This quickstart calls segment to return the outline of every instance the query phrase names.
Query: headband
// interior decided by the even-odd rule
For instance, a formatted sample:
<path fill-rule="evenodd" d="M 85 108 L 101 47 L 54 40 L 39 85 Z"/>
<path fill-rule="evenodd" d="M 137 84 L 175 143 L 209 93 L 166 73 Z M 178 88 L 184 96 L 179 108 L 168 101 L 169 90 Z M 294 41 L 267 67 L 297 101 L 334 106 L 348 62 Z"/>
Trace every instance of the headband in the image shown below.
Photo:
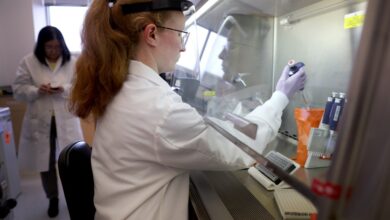
<path fill-rule="evenodd" d="M 126 4 L 121 5 L 123 15 L 127 14 L 140 12 L 155 11 L 173 10 L 174 11 L 187 11 L 194 4 L 190 1 L 184 0 L 151 0 L 153 1 L 140 3 Z"/>

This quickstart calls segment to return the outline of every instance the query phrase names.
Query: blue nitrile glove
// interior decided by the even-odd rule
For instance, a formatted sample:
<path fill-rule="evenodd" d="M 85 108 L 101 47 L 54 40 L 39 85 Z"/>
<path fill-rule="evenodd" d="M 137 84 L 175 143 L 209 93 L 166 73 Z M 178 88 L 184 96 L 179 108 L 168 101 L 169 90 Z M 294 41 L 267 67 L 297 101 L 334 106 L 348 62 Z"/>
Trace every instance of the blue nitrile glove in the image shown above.
<path fill-rule="evenodd" d="M 276 87 L 276 91 L 279 91 L 283 93 L 290 99 L 294 96 L 294 94 L 300 90 L 303 90 L 306 79 L 306 75 L 305 71 L 303 67 L 299 69 L 299 71 L 293 75 L 289 77 L 289 75 L 290 69 L 288 65 L 286 65 L 277 83 Z"/>

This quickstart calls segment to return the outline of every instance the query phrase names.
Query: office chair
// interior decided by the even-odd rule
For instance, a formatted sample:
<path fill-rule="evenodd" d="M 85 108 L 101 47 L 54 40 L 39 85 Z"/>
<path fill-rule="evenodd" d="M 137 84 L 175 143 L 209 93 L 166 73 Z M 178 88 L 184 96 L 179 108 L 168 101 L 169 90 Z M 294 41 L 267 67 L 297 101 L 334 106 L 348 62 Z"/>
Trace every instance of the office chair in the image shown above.
<path fill-rule="evenodd" d="M 71 219 L 74 220 L 94 220 L 95 210 L 93 201 L 94 191 L 94 185 L 91 164 L 91 152 L 92 148 L 84 141 L 78 141 L 69 145 L 61 151 L 58 162 L 59 173 L 64 192 L 65 197 Z"/>

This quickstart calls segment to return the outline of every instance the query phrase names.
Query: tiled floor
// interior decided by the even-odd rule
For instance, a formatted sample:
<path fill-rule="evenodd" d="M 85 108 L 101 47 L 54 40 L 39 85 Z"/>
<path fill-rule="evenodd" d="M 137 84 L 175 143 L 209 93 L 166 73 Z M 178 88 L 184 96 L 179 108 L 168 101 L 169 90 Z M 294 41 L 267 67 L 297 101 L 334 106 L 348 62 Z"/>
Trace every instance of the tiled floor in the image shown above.
<path fill-rule="evenodd" d="M 47 210 L 49 202 L 45 195 L 42 187 L 40 178 L 39 174 L 25 173 L 21 173 L 21 188 L 22 194 L 17 198 L 18 204 L 13 210 L 13 215 L 6 219 L 9 220 L 65 220 L 69 220 L 70 219 L 59 178 L 58 179 L 60 195 L 59 196 L 60 201 L 59 206 L 60 211 L 58 216 L 54 218 L 49 218 L 47 215 Z"/>

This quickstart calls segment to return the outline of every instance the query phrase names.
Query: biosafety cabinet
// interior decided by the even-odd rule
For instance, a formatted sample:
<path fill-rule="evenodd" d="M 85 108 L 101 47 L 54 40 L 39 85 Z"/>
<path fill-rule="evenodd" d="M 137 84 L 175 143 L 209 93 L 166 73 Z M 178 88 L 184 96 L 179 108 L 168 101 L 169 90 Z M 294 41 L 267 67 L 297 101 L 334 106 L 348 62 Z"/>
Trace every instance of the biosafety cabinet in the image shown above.
<path fill-rule="evenodd" d="M 389 165 L 385 157 L 390 155 L 390 141 L 385 132 L 389 123 L 389 100 L 384 96 L 390 68 L 385 61 L 389 59 L 389 16 L 385 15 L 390 8 L 389 1 L 375 0 L 364 1 L 354 0 L 228 0 L 214 1 L 196 1 L 197 12 L 187 18 L 186 29 L 190 33 L 186 47 L 170 80 L 172 87 L 181 95 L 183 100 L 198 110 L 209 124 L 261 163 L 268 164 L 286 184 L 311 201 L 316 210 L 314 215 L 299 216 L 303 219 L 386 219 L 390 217 L 389 211 L 383 208 L 389 204 L 389 172 L 383 168 Z M 200 219 L 290 219 L 280 212 L 280 202 L 275 202 L 275 191 L 266 189 L 246 169 L 234 172 L 194 172 L 191 176 L 191 200 L 197 215 Z M 334 148 L 330 159 L 321 166 L 314 166 L 319 156 L 313 158 L 313 167 L 302 165 L 294 174 L 275 168 L 266 156 L 273 150 L 291 159 L 296 159 L 300 139 L 297 121 L 296 109 L 324 109 L 331 94 L 343 100 L 343 110 L 332 138 L 321 138 L 321 130 L 310 130 L 306 142 L 332 142 Z M 269 99 L 284 68 L 289 63 L 303 62 L 307 75 L 307 82 L 304 89 L 293 97 L 283 113 L 281 125 L 276 139 L 254 153 L 247 138 L 251 136 L 250 122 L 245 121 L 245 115 Z M 240 130 L 237 125 L 248 126 L 246 131 Z M 374 181 L 381 185 L 374 188 Z M 320 114 L 318 121 L 323 122 Z M 370 206 L 364 204 L 370 200 Z"/>

